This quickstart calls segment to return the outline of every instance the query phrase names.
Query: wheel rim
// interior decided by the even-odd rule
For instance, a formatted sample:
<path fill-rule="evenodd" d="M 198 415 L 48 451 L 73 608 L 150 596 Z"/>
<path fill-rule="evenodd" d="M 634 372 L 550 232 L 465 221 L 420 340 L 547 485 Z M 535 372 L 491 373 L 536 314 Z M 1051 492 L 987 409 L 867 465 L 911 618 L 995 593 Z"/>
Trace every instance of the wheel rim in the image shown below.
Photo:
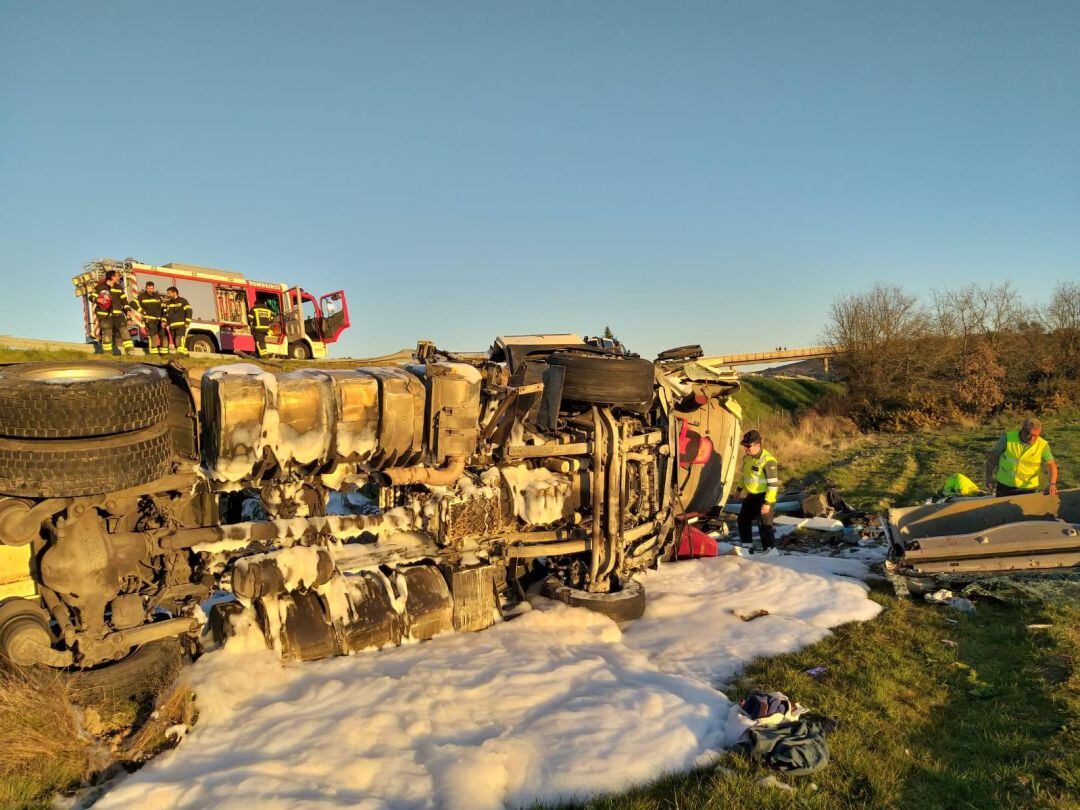
<path fill-rule="evenodd" d="M 77 366 L 34 369 L 20 374 L 20 379 L 55 384 L 66 384 L 84 382 L 90 382 L 120 378 L 123 374 L 122 370 L 106 365 L 87 364 Z"/>
<path fill-rule="evenodd" d="M 207 341 L 199 339 L 192 342 L 190 349 L 191 353 L 211 353 L 212 348 Z"/>

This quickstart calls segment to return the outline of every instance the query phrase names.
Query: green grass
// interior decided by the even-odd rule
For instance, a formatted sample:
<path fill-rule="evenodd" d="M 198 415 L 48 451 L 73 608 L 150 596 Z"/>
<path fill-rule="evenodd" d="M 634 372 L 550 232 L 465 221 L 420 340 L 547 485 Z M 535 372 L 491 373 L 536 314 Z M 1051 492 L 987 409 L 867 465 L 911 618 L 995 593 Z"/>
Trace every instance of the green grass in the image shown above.
<path fill-rule="evenodd" d="M 752 426 L 779 414 L 794 415 L 815 405 L 826 395 L 839 393 L 844 387 L 838 383 L 808 379 L 796 379 L 743 376 L 741 380 L 741 387 L 734 397 L 742 408 L 744 422 Z"/>
<path fill-rule="evenodd" d="M 100 355 L 68 349 L 57 350 L 23 349 L 15 349 L 0 347 L 0 363 L 34 362 L 38 361 L 103 360 L 126 362 L 137 362 L 160 363 L 161 359 L 141 353 L 130 355 Z M 190 354 L 186 357 L 179 358 L 175 355 L 168 356 L 189 369 L 201 369 L 229 363 L 261 363 L 254 358 L 235 356 L 226 356 L 208 357 L 204 355 Z M 283 358 L 273 358 L 273 362 L 264 365 L 278 370 L 282 369 L 289 370 L 311 367 L 313 363 L 322 366 L 336 366 L 355 367 L 356 361 L 351 359 L 330 357 L 312 361 L 296 361 Z"/>
<path fill-rule="evenodd" d="M 829 638 L 796 653 L 755 661 L 724 691 L 734 700 L 755 687 L 781 690 L 812 709 L 839 718 L 840 726 L 829 738 L 831 761 L 825 769 L 811 776 L 782 780 L 794 787 L 794 794 L 758 784 L 770 772 L 734 755 L 725 756 L 717 767 L 669 777 L 627 793 L 564 806 L 596 810 L 669 810 L 699 808 L 847 808 L 866 807 L 927 808 L 1075 808 L 1080 782 L 1080 678 L 1075 655 L 1080 635 L 1080 611 L 1074 606 L 1045 609 L 1005 607 L 983 603 L 972 618 L 876 591 L 873 596 L 885 609 L 875 621 L 840 626 Z M 806 675 L 806 668 L 825 665 L 829 672 L 818 681 Z M 1054 623 L 1051 630 L 1027 630 L 1027 623 Z M 956 649 L 942 644 L 943 638 L 958 642 Z"/>
<path fill-rule="evenodd" d="M 781 475 L 787 486 L 810 485 L 825 481 L 839 487 L 851 506 L 872 510 L 922 501 L 938 492 L 950 474 L 960 471 L 981 486 L 984 476 L 985 456 L 1002 432 L 1020 421 L 1017 417 L 1002 418 L 990 424 L 967 428 L 955 426 L 904 434 L 873 434 L 864 436 L 840 450 L 791 464 L 780 458 Z M 1049 442 L 1059 467 L 1060 483 L 1080 485 L 1080 416 L 1072 413 L 1044 417 L 1043 435 Z"/>

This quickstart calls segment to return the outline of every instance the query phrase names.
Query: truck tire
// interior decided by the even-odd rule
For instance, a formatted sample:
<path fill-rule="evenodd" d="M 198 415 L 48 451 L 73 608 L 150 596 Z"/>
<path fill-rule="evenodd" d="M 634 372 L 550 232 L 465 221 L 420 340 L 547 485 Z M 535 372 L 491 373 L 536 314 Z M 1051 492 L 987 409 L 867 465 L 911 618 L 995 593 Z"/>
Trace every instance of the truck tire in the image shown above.
<path fill-rule="evenodd" d="M 562 399 L 581 403 L 627 407 L 640 409 L 646 407 L 651 403 L 654 393 L 654 363 L 639 357 L 592 354 L 565 351 L 553 353 L 548 360 L 550 366 L 562 366 L 565 370 L 562 393 Z"/>
<path fill-rule="evenodd" d="M 0 437 L 15 438 L 59 439 L 104 436 L 130 432 L 158 424 L 167 417 L 171 384 L 162 368 L 143 364 L 93 361 L 19 363 L 0 369 Z"/>
<path fill-rule="evenodd" d="M 620 590 L 612 593 L 593 593 L 568 586 L 555 577 L 549 577 L 544 583 L 542 590 L 543 596 L 576 607 L 581 607 L 607 616 L 618 622 L 630 621 L 640 618 L 644 613 L 646 605 L 645 592 L 642 584 L 634 580 L 627 581 Z"/>
<path fill-rule="evenodd" d="M 0 494 L 36 498 L 69 497 L 110 492 L 147 483 L 168 473 L 171 454 L 171 446 L 168 422 L 162 422 L 154 427 L 108 437 L 46 440 L 28 440 L 0 438 Z"/>
<path fill-rule="evenodd" d="M 290 358 L 296 360 L 307 360 L 312 358 L 312 353 L 310 347 L 303 341 L 294 341 L 289 343 L 288 352 Z"/>
<path fill-rule="evenodd" d="M 138 701 L 159 692 L 172 681 L 189 658 L 178 638 L 172 637 L 142 645 L 120 660 L 85 670 L 68 670 L 63 674 L 74 699 L 80 704 L 111 703 L 133 700 Z"/>
<path fill-rule="evenodd" d="M 216 353 L 218 349 L 214 341 L 210 336 L 204 334 L 196 333 L 187 335 L 186 340 L 186 347 L 190 353 Z"/>

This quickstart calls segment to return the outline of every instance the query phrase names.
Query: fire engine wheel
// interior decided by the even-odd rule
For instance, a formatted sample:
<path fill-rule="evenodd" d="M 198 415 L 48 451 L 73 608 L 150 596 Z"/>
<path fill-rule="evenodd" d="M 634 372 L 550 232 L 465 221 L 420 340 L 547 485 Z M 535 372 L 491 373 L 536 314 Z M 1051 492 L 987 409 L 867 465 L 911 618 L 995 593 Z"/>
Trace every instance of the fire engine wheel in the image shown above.
<path fill-rule="evenodd" d="M 635 580 L 628 581 L 617 591 L 609 593 L 593 593 L 568 586 L 556 577 L 550 577 L 545 580 L 542 590 L 543 596 L 576 607 L 580 607 L 603 614 L 618 622 L 631 621 L 639 618 L 645 613 L 646 601 L 644 587 Z"/>
<path fill-rule="evenodd" d="M 189 353 L 213 353 L 217 351 L 217 347 L 212 338 L 206 335 L 198 334 L 192 334 L 187 336 L 186 343 Z"/>
<path fill-rule="evenodd" d="M 654 368 L 652 363 L 644 358 L 570 352 L 554 352 L 549 359 L 549 365 L 563 367 L 565 371 L 562 393 L 563 400 L 591 404 L 615 406 L 638 409 L 646 408 L 651 402 L 654 394 Z"/>
<path fill-rule="evenodd" d="M 295 341 L 289 343 L 288 352 L 290 359 L 305 360 L 312 358 L 312 353 L 310 348 L 304 341 Z"/>
<path fill-rule="evenodd" d="M 0 439 L 0 493 L 33 498 L 69 497 L 109 492 L 142 485 L 167 474 L 171 455 L 169 424 L 163 421 L 158 425 L 129 433 L 99 438 L 40 440 Z"/>
<path fill-rule="evenodd" d="M 0 369 L 0 437 L 17 438 L 56 439 L 103 436 L 132 432 L 165 421 L 169 407 L 170 385 L 167 375 L 161 368 L 144 364 L 88 361 L 20 363 Z"/>

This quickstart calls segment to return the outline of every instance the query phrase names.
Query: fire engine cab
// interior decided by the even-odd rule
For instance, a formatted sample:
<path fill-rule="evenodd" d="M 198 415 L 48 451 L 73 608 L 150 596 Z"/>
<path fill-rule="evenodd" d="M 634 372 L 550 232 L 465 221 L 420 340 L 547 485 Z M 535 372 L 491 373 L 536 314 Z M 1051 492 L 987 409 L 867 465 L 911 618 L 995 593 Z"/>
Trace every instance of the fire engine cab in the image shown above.
<path fill-rule="evenodd" d="M 317 297 L 299 287 L 280 283 L 249 280 L 239 273 L 180 263 L 171 263 L 159 266 L 145 264 L 132 259 L 122 260 L 103 259 L 84 264 L 84 272 L 73 278 L 76 295 L 82 299 L 87 342 L 97 341 L 97 326 L 92 307 L 93 289 L 109 269 L 120 272 L 129 301 L 134 302 L 147 281 L 153 282 L 158 293 L 164 298 L 168 287 L 176 287 L 192 308 L 192 321 L 188 330 L 187 347 L 190 352 L 255 353 L 255 342 L 247 321 L 248 309 L 262 303 L 276 315 L 265 345 L 269 354 L 301 359 L 327 357 L 327 345 L 336 342 L 350 324 L 346 295 L 341 290 Z M 129 319 L 129 333 L 136 343 L 146 344 L 146 331 L 134 307 Z"/>

